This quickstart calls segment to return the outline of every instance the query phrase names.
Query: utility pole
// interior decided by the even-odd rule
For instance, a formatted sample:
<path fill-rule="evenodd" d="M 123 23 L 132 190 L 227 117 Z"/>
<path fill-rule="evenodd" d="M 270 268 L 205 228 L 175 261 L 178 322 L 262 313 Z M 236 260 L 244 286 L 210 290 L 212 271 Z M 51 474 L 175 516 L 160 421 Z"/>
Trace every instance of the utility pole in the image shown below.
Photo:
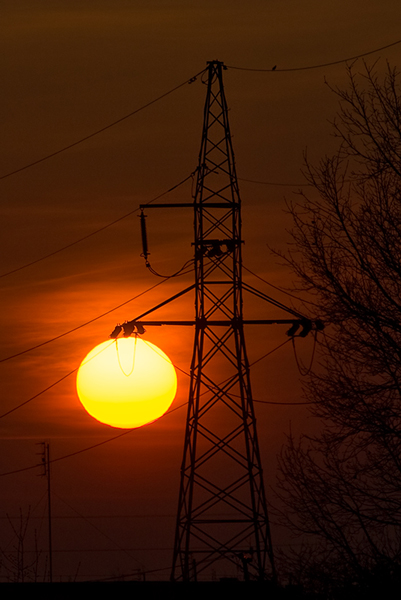
<path fill-rule="evenodd" d="M 49 560 L 49 581 L 53 583 L 53 576 L 52 553 L 52 530 L 51 507 L 51 487 L 50 464 L 50 446 L 49 442 L 43 442 L 39 444 L 43 446 L 43 452 L 39 453 L 42 458 L 43 471 L 42 476 L 47 477 L 47 488 L 48 510 L 48 538 Z"/>
<path fill-rule="evenodd" d="M 116 327 L 110 336 L 116 338 L 124 330 L 124 336 L 144 333 L 144 326 L 160 325 L 191 326 L 195 328 L 193 353 L 190 372 L 190 385 L 180 483 L 171 581 L 196 581 L 198 577 L 210 578 L 213 569 L 232 576 L 241 571 L 243 580 L 276 580 L 274 560 L 250 379 L 250 369 L 245 344 L 244 325 L 291 324 L 288 334 L 293 336 L 300 326 L 302 338 L 313 328 L 322 328 L 321 322 L 314 323 L 242 281 L 241 205 L 223 83 L 224 64 L 218 60 L 209 62 L 204 74 L 207 87 L 202 138 L 196 178 L 196 188 L 192 203 L 142 205 L 141 225 L 143 240 L 143 255 L 149 268 L 144 209 L 165 208 L 191 208 L 194 212 L 194 284 L 130 321 Z M 142 320 L 151 313 L 191 291 L 195 291 L 195 319 L 190 321 L 156 321 Z M 244 290 L 293 314 L 293 319 L 245 320 L 243 314 L 243 294 Z"/>

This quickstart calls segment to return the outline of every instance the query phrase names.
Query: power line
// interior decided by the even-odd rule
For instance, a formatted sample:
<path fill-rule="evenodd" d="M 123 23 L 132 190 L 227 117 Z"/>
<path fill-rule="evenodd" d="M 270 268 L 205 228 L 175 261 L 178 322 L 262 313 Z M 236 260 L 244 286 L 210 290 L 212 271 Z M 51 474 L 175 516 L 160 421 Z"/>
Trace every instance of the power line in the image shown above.
<path fill-rule="evenodd" d="M 306 303 L 319 308 L 318 305 L 312 302 L 298 297 L 282 288 L 279 287 L 272 284 L 268 281 L 255 273 L 248 268 L 243 265 L 242 268 L 247 271 L 252 275 L 269 286 L 303 303 Z"/>
<path fill-rule="evenodd" d="M 141 210 L 138 207 L 116 219 L 84 236 L 43 256 L 9 271 L 0 274 L 0 278 L 3 278 L 32 266 L 49 258 L 82 242 L 109 228 Z M 178 188 L 194 176 L 192 172 L 190 175 L 152 199 L 145 204 L 149 205 L 157 200 Z M 283 183 L 265 182 L 241 178 L 237 179 L 248 182 L 266 185 L 288 186 L 295 187 L 309 185 L 311 184 L 291 184 Z"/>
<path fill-rule="evenodd" d="M 136 558 L 126 549 L 121 546 L 117 541 L 112 538 L 96 525 L 94 524 L 90 518 L 86 517 L 76 509 L 73 507 L 62 498 L 54 492 L 53 493 L 54 495 L 74 512 L 83 520 L 104 537 L 110 541 L 116 546 L 118 550 L 123 552 L 129 557 L 139 564 L 143 568 L 146 566 Z"/>
<path fill-rule="evenodd" d="M 74 452 L 51 460 L 50 463 L 58 462 L 86 452 L 116 440 L 135 431 L 135 429 L 129 429 L 117 435 L 90 446 Z M 40 463 L 37 464 L 26 467 L 3 473 L 0 473 L 0 477 L 16 474 L 44 466 Z M 12 410 L 16 410 L 28 402 L 42 394 L 49 389 L 53 387 L 63 380 L 65 379 L 78 370 L 78 367 L 59 380 L 29 400 Z M 182 408 L 188 404 L 185 402 L 167 412 L 158 419 L 158 420 Z M 277 403 L 259 400 L 255 400 L 253 401 L 269 404 L 278 404 L 283 405 L 290 404 L 292 403 Z M 283 344 L 268 353 L 269 354 L 280 348 Z M 312 404 L 310 403 L 293 403 L 296 404 Z M 6 415 L 1 415 L 0 418 L 1 418 Z"/>
<path fill-rule="evenodd" d="M 163 279 L 154 285 L 135 296 L 113 308 L 90 320 L 73 328 L 68 331 L 61 334 L 15 354 L 2 359 L 0 359 L 0 363 L 2 363 L 32 351 L 53 342 L 70 334 L 98 320 L 135 300 L 145 294 L 154 289 L 165 282 Z"/>
<path fill-rule="evenodd" d="M 74 452 L 51 460 L 50 462 L 53 463 L 69 458 L 99 447 L 133 432 L 136 429 L 129 429 L 117 435 L 90 446 Z M 0 416 L 0 419 L 17 410 L 41 395 L 77 371 L 79 366 L 34 396 Z M 3 473 L 0 473 L 0 477 L 15 474 L 34 469 L 42 465 L 41 464 L 31 465 L 31 466 Z M 252 362 L 249 366 L 253 366 L 279 349 L 290 341 L 290 338 L 275 348 L 271 350 L 258 359 Z M 187 402 L 186 402 L 168 411 L 158 419 L 163 418 L 187 405 Z M 191 376 L 184 370 L 174 365 L 172 366 L 189 377 Z M 229 378 L 222 381 L 220 385 L 228 381 Z M 268 401 L 258 401 L 263 403 L 270 404 Z M 159 285 L 164 282 L 160 282 L 156 285 Z M 276 403 L 279 404 L 286 404 L 284 403 Z M 208 392 L 204 391 L 203 394 Z"/>
<path fill-rule="evenodd" d="M 253 399 L 254 402 L 271 405 L 287 406 L 291 406 L 306 405 L 315 404 L 315 402 L 282 402 L 268 401 Z"/>
<path fill-rule="evenodd" d="M 256 180 L 237 177 L 238 180 L 241 181 L 253 183 L 263 185 L 273 186 L 294 187 L 311 187 L 311 184 L 303 183 L 291 183 L 275 182 L 271 182 Z"/>
<path fill-rule="evenodd" d="M 273 349 L 269 351 L 265 354 L 248 365 L 251 367 L 278 350 L 290 341 L 290 338 L 289 338 Z M 208 388 L 199 395 L 202 396 L 206 394 L 213 389 L 215 389 L 218 391 L 221 386 L 232 379 L 232 377 L 229 377 L 219 383 L 219 386 L 217 386 L 210 384 Z M 239 395 L 231 393 L 231 396 L 242 398 Z M 183 371 L 185 374 L 189 375 Z"/>
<path fill-rule="evenodd" d="M 111 312 L 153 289 L 165 281 L 161 281 L 132 299 L 105 313 L 95 318 L 90 321 L 75 328 L 56 337 L 46 341 L 34 347 L 25 350 L 19 353 L 2 360 L 2 362 L 26 353 L 32 350 L 56 340 L 94 321 Z M 77 367 L 49 386 L 23 402 L 6 412 L 0 415 L 0 419 L 5 417 L 34 400 L 63 381 L 73 374 L 78 371 L 79 367 Z M 289 342 L 291 338 L 288 339 L 253 362 L 248 366 L 253 366 L 273 353 Z M 183 369 L 172 363 L 175 369 L 181 372 L 188 377 L 190 377 L 189 373 Z M 268 404 L 283 404 L 265 401 L 258 401 Z M 152 347 L 155 352 L 164 359 L 168 360 L 160 354 Z M 228 381 L 229 377 L 227 380 L 223 380 L 220 385 Z M 102 442 L 97 445 L 101 445 L 107 442 Z M 89 360 L 93 360 L 97 355 L 96 355 Z M 173 409 L 168 412 L 172 412 L 177 409 Z M 90 449 L 97 446 L 96 445 L 87 449 Z M 201 394 L 207 393 L 207 390 Z M 303 403 L 294 403 L 298 405 Z M 150 345 L 144 340 L 147 345 Z M 54 459 L 54 461 L 61 459 Z M 106 348 L 101 351 L 102 353 Z M 74 454 L 68 456 L 73 456 Z M 22 469 L 23 471 L 27 469 Z"/>
<path fill-rule="evenodd" d="M 0 419 L 5 417 L 19 409 L 45 393 L 47 391 L 54 387 L 64 380 L 77 371 L 79 367 L 77 367 L 65 375 L 61 377 L 61 378 L 30 398 L 4 413 L 0 415 Z"/>
<path fill-rule="evenodd" d="M 347 62 L 361 58 L 392 47 L 401 43 L 401 39 L 394 42 L 376 49 L 357 55 L 326 63 L 322 63 L 314 65 L 310 65 L 301 67 L 287 68 L 277 68 L 275 67 L 267 69 L 268 68 L 248 68 L 244 67 L 232 66 L 227 65 L 227 68 L 232 69 L 245 71 L 258 72 L 289 72 L 309 70 L 331 66 Z"/>
<path fill-rule="evenodd" d="M 61 461 L 83 453 L 101 446 L 132 433 L 135 429 L 129 429 L 108 439 L 90 446 L 74 452 L 51 460 L 50 463 L 53 463 Z M 37 468 L 43 466 L 42 463 L 40 463 L 27 467 L 3 473 L 0 473 L 0 477 L 6 476 L 19 473 Z M 186 406 L 187 402 L 186 402 L 170 410 L 160 417 L 159 420 L 164 417 Z M 65 378 L 69 376 L 72 372 L 65 376 Z"/>
<path fill-rule="evenodd" d="M 28 348 L 13 355 L 0 359 L 0 363 L 2 363 L 25 354 L 53 342 L 70 334 L 96 321 L 126 305 L 159 286 L 170 278 L 187 274 L 194 269 L 189 268 L 183 271 L 182 269 L 176 274 L 162 280 L 133 297 L 126 301 L 98 316 L 65 332 L 29 348 Z"/>
<path fill-rule="evenodd" d="M 133 571 L 135 572 L 121 574 L 117 576 L 115 576 L 104 578 L 99 578 L 88 580 L 91 582 L 96 583 L 109 582 L 118 580 L 121 578 L 127 579 L 129 577 L 133 577 L 138 575 L 138 571 Z M 149 570 L 143 570 L 139 573 L 146 576 L 150 574 L 157 573 L 164 571 L 170 570 L 171 566 L 167 567 Z M 152 548 L 139 548 L 133 550 L 150 551 L 153 549 Z M 154 548 L 160 550 L 171 550 L 170 546 L 169 548 Z"/>
<path fill-rule="evenodd" d="M 303 405 L 312 404 L 316 404 L 313 402 L 280 402 L 260 400 L 253 398 L 253 401 L 259 403 L 272 405 L 287 406 Z M 278 346 L 250 364 L 249 366 L 251 367 L 278 350 L 289 342 L 292 338 L 288 338 L 288 339 Z M 235 394 L 231 394 L 239 398 L 242 397 Z"/>
<path fill-rule="evenodd" d="M 166 278 L 136 296 L 99 316 L 96 317 L 87 322 L 76 327 L 55 337 L 45 341 L 37 345 L 0 360 L 0 362 L 4 362 L 27 353 L 33 350 L 48 344 L 69 334 L 95 321 L 125 305 L 152 290 L 166 281 Z M 43 390 L 27 400 L 6 412 L 0 415 L 0 419 L 8 415 L 32 401 L 77 371 L 80 367 L 77 367 Z M 189 373 L 177 366 L 174 367 L 189 377 L 190 377 Z M 185 271 L 180 274 L 185 274 L 190 271 Z M 97 354 L 90 359 L 91 360 L 97 356 Z"/>
<path fill-rule="evenodd" d="M 253 398 L 253 401 L 260 403 L 272 405 L 290 406 L 303 405 L 316 404 L 313 402 L 279 402 L 260 400 Z M 292 340 L 294 338 L 287 338 L 284 342 L 249 364 L 249 367 L 253 366 L 259 362 L 266 358 L 281 348 Z M 181 368 L 176 365 L 172 363 L 175 369 L 180 371 L 188 377 L 190 377 L 190 374 Z M 168 360 L 156 351 L 155 351 L 159 356 L 165 360 Z M 230 377 L 220 383 L 220 386 L 230 379 Z M 241 396 L 234 394 L 230 394 L 235 397 L 241 398 Z M 205 390 L 201 395 L 207 394 L 209 390 Z M 146 340 L 143 340 L 146 344 L 150 346 Z M 315 337 L 315 346 L 316 344 L 316 335 Z"/>
<path fill-rule="evenodd" d="M 64 456 L 53 459 L 49 462 L 53 463 L 58 462 L 64 460 L 96 448 L 129 434 L 136 430 L 137 428 L 129 429 L 113 437 L 93 445 L 74 452 Z M 161 416 L 158 420 L 184 407 L 187 403 L 186 402 L 168 411 Z"/>
<path fill-rule="evenodd" d="M 262 356 L 258 359 L 249 364 L 249 367 L 253 366 L 262 360 L 266 358 L 275 352 L 288 343 L 291 339 L 292 338 L 288 338 L 282 343 L 278 346 L 268 352 Z"/>
<path fill-rule="evenodd" d="M 139 207 L 122 216 L 92 232 L 52 252 L 37 259 L 7 272 L 0 274 L 0 278 L 2 278 L 27 268 L 36 264 L 65 250 L 74 246 L 114 225 L 139 211 Z M 191 178 L 193 174 L 190 174 L 189 176 L 152 199 L 145 205 L 149 205 L 157 200 L 176 189 Z"/>
<path fill-rule="evenodd" d="M 295 346 L 295 341 L 292 337 L 292 344 L 293 348 L 294 356 L 298 370 L 301 376 L 305 377 L 305 376 L 309 375 L 312 369 L 317 343 L 317 331 L 314 332 L 314 343 L 311 357 L 309 366 L 306 368 L 298 358 Z"/>
<path fill-rule="evenodd" d="M 100 134 L 154 104 L 177 90 L 187 84 L 193 83 L 197 78 L 200 75 L 206 70 L 202 69 L 200 72 L 190 78 L 144 105 L 137 109 L 111 123 L 92 133 L 58 150 L 26 165 L 4 175 L 0 176 L 0 180 L 7 178 L 11 176 L 49 159 L 74 147 Z"/>
<path fill-rule="evenodd" d="M 43 394 L 50 389 L 54 387 L 74 373 L 80 368 L 78 366 L 71 371 L 49 386 L 35 395 L 12 409 L 1 415 L 0 414 L 0 419 L 3 418 L 27 404 Z M 111 340 L 109 345 L 101 350 L 96 354 L 86 361 L 85 365 L 86 364 L 95 358 L 103 352 L 113 344 L 115 340 Z"/>

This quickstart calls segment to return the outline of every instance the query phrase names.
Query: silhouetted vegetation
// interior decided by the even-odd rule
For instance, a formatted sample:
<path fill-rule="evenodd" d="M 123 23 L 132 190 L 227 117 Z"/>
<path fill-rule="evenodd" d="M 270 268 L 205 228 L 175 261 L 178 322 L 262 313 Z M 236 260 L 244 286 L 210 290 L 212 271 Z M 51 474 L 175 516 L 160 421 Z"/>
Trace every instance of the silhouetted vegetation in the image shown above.
<path fill-rule="evenodd" d="M 303 536 L 306 546 L 286 560 L 295 580 L 325 594 L 341 588 L 353 597 L 367 590 L 400 588 L 401 572 L 401 94 L 399 73 L 388 65 L 383 75 L 366 65 L 361 73 L 349 69 L 349 86 L 344 90 L 330 88 L 339 98 L 340 108 L 333 126 L 339 141 L 338 153 L 313 166 L 306 160 L 306 176 L 313 188 L 290 207 L 293 218 L 293 249 L 286 259 L 298 277 L 299 288 L 309 293 L 309 316 L 321 318 L 327 326 L 318 343 L 319 356 L 305 386 L 306 399 L 313 401 L 313 414 L 321 420 L 320 434 L 289 440 L 280 458 L 280 489 L 293 530 Z"/>

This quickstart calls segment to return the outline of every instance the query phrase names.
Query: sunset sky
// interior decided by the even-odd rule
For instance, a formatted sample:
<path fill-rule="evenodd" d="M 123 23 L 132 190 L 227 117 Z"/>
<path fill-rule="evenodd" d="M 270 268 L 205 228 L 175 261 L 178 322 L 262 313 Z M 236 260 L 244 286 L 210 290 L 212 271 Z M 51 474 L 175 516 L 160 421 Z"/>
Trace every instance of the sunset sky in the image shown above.
<path fill-rule="evenodd" d="M 1 0 L 1 177 L 62 149 L 129 114 L 204 70 L 207 60 L 219 59 L 230 67 L 223 73 L 243 209 L 244 265 L 278 287 L 291 288 L 293 278 L 267 246 L 286 252 L 291 224 L 285 205 L 306 182 L 301 172 L 305 150 L 312 162 L 337 148 L 331 125 L 339 101 L 324 82 L 343 88 L 347 81 L 345 63 L 319 68 L 307 68 L 359 55 L 398 41 L 401 6 L 396 0 L 270 1 L 109 0 L 85 1 Z M 55 251 L 125 215 L 187 178 L 197 167 L 206 87 L 199 77 L 148 108 L 63 153 L 1 180 L 1 275 Z M 172 412 L 153 424 L 52 465 L 54 578 L 94 579 L 146 571 L 148 579 L 167 579 L 170 571 L 186 410 L 189 377 L 178 371 L 178 391 Z M 73 329 L 128 301 L 161 281 L 148 272 L 143 262 L 138 218 L 136 214 L 51 257 L 1 278 L 1 360 Z M 0 550 L 8 554 L 17 544 L 7 514 L 18 530 L 20 509 L 24 519 L 30 514 L 27 537 L 31 540 L 37 528 L 41 553 L 46 554 L 46 485 L 39 468 L 7 474 L 40 463 L 40 442 L 50 441 L 51 458 L 57 459 L 100 443 L 123 432 L 94 421 L 80 405 L 75 389 L 75 374 L 0 421 Z M 192 274 L 167 281 L 128 304 L 58 340 L 0 364 L 1 415 L 29 399 L 75 369 L 94 346 L 106 340 L 116 324 L 134 318 L 192 283 Z M 284 404 L 302 401 L 302 383 L 290 342 L 253 368 L 252 375 L 254 398 L 282 404 L 256 404 L 260 442 L 269 502 L 274 503 L 276 457 L 290 430 L 297 436 L 316 427 L 306 407 Z M 193 215 L 189 209 L 148 211 L 147 226 L 152 265 L 163 273 L 173 273 L 192 257 Z M 159 346 L 181 370 L 189 372 L 193 334 L 192 328 L 148 328 L 145 339 Z M 247 328 L 247 348 L 251 363 L 286 341 L 285 326 Z M 190 295 L 158 312 L 161 319 L 193 318 L 193 299 Z M 365 57 L 380 72 L 389 64 L 400 65 L 400 44 Z M 246 298 L 245 315 L 262 318 L 286 317 L 271 306 Z M 190 179 L 158 202 L 191 202 Z M 244 280 L 288 305 L 294 301 L 245 272 Z M 313 347 L 312 337 L 296 343 L 300 359 L 308 365 Z M 288 544 L 290 539 L 273 518 L 273 544 Z M 267 69 L 264 73 L 230 68 Z M 363 70 L 361 59 L 353 68 Z M 8 574 L 0 570 L 0 582 Z"/>

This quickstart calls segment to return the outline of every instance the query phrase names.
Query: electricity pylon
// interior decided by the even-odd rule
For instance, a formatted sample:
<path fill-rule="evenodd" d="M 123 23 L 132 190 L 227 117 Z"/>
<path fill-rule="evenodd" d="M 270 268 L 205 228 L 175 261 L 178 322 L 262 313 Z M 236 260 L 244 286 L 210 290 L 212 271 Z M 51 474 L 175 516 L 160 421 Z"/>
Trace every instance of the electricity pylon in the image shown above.
<path fill-rule="evenodd" d="M 245 578 L 274 578 L 274 562 L 250 379 L 250 371 L 244 336 L 242 267 L 241 206 L 222 75 L 223 63 L 214 60 L 209 64 L 203 130 L 194 201 L 195 257 L 195 335 L 180 487 L 172 573 L 172 580 L 194 580 L 214 564 L 227 561 L 242 569 Z"/>
<path fill-rule="evenodd" d="M 194 209 L 194 259 L 195 283 L 134 319 L 116 327 L 110 337 L 117 337 L 123 329 L 126 336 L 144 333 L 143 325 L 179 325 L 196 327 L 190 377 L 190 384 L 171 579 L 189 581 L 211 576 L 212 569 L 232 576 L 241 571 L 244 579 L 275 580 L 274 560 L 250 379 L 250 369 L 245 345 L 244 324 L 292 324 L 287 334 L 293 336 L 301 325 L 301 338 L 313 328 L 322 329 L 320 321 L 313 323 L 242 281 L 241 206 L 222 75 L 224 67 L 221 61 L 210 61 L 206 70 L 207 88 L 202 139 L 193 203 L 140 205 L 143 242 L 143 255 L 149 268 L 145 223 L 143 209 L 185 207 Z M 144 317 L 193 290 L 195 291 L 195 319 L 190 321 L 144 321 Z M 243 290 L 292 313 L 294 319 L 245 320 L 243 316 Z"/>

